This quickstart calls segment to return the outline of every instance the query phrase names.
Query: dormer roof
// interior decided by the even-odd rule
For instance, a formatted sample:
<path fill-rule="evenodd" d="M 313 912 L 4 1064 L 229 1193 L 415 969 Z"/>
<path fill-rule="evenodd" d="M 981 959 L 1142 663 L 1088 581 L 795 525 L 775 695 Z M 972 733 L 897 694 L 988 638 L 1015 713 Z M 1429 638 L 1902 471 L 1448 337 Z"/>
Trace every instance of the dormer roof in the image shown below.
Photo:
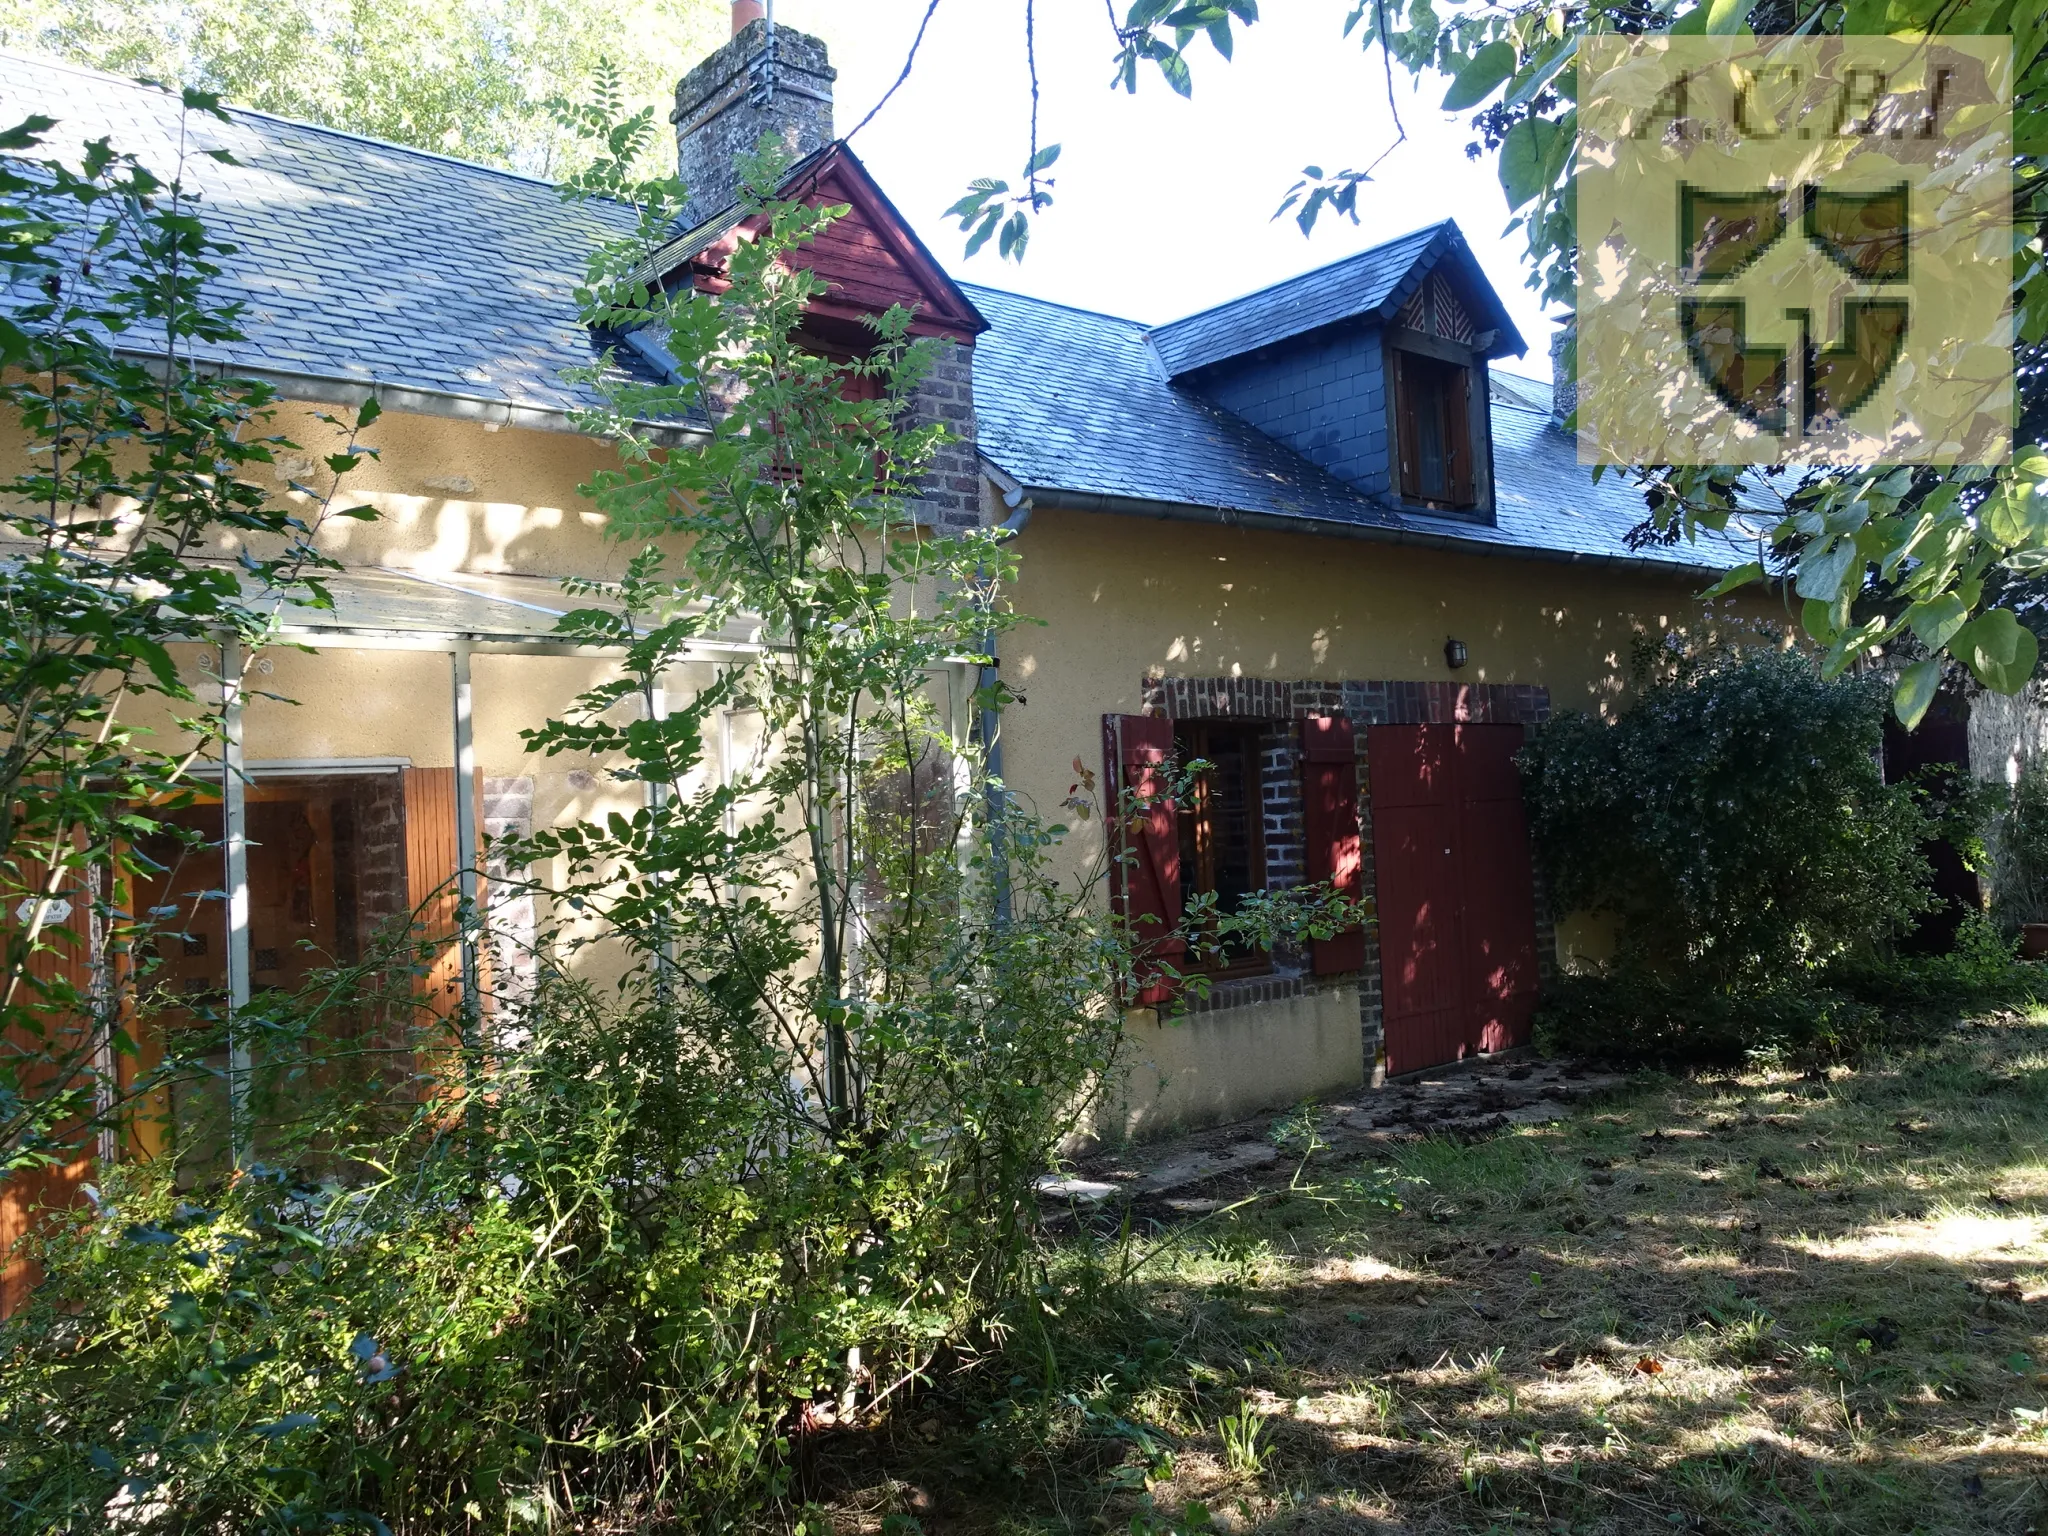
<path fill-rule="evenodd" d="M 1454 220 L 1444 220 L 1343 259 L 1154 329 L 1150 339 L 1168 377 L 1179 378 L 1218 363 L 1351 319 L 1369 319 L 1383 323 L 1396 317 L 1434 273 L 1446 279 L 1470 315 L 1475 336 L 1490 338 L 1474 350 L 1487 359 L 1524 354 L 1528 347 L 1477 264 Z"/>

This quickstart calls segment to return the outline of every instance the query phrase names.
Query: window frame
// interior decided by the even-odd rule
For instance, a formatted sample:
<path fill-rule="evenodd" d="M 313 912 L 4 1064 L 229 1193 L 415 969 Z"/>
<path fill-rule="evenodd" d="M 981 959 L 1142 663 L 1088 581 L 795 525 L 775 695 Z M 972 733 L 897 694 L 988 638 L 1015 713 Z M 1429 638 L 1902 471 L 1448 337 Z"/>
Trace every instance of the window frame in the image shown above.
<path fill-rule="evenodd" d="M 1234 718 L 1174 719 L 1173 723 L 1176 762 L 1183 764 L 1199 758 L 1214 760 L 1199 744 L 1223 732 L 1241 738 L 1246 755 L 1248 801 L 1246 815 L 1248 891 L 1268 889 L 1264 827 L 1264 772 L 1259 738 L 1271 728 L 1272 722 Z M 1183 850 L 1193 846 L 1198 852 L 1193 862 L 1183 854 L 1179 880 L 1183 899 L 1215 890 L 1213 850 L 1206 882 L 1199 866 L 1203 830 L 1212 826 L 1214 814 L 1206 802 L 1206 775 L 1189 783 L 1189 791 L 1178 806 Z M 1234 960 L 1224 957 L 1186 962 L 1185 971 L 1217 981 L 1272 974 L 1275 964 L 1271 950 L 1258 948 Z"/>
<path fill-rule="evenodd" d="M 1490 445 L 1484 362 L 1469 348 L 1401 328 L 1390 328 L 1384 339 L 1389 445 L 1389 485 L 1395 499 L 1453 516 L 1487 515 L 1491 508 Z M 1420 425 L 1414 401 L 1418 372 L 1447 373 L 1452 369 L 1463 379 L 1464 410 L 1456 409 L 1455 385 L 1436 394 L 1446 441 L 1448 497 L 1430 497 L 1421 490 Z"/>

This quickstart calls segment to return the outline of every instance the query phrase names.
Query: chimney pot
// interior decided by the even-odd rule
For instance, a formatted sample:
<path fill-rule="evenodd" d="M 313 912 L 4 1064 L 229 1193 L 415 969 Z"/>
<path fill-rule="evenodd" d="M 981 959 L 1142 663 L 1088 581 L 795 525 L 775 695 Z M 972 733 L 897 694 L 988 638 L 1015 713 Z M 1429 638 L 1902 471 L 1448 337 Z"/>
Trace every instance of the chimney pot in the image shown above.
<path fill-rule="evenodd" d="M 835 77 L 823 41 L 782 25 L 771 30 L 758 0 L 735 0 L 732 10 L 735 35 L 680 80 L 671 121 L 676 125 L 679 175 L 689 192 L 680 217 L 687 228 L 716 217 L 736 201 L 739 189 L 738 160 L 752 153 L 764 135 L 781 140 L 792 161 L 809 155 L 833 141 L 832 88 Z"/>

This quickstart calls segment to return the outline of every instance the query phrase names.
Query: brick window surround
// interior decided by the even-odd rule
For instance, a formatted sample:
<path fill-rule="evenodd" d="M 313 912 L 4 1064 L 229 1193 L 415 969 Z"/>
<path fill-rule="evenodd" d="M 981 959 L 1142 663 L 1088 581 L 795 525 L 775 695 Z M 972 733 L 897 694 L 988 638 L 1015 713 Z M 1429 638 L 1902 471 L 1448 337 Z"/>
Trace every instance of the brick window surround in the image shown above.
<path fill-rule="evenodd" d="M 1370 680 L 1282 680 L 1230 677 L 1195 678 L 1147 675 L 1142 682 L 1142 713 L 1174 719 L 1230 719 L 1260 724 L 1260 786 L 1268 888 L 1281 889 L 1302 884 L 1305 870 L 1299 721 L 1310 716 L 1343 715 L 1354 727 L 1358 783 L 1357 801 L 1365 891 L 1377 893 L 1371 814 L 1367 729 L 1376 725 L 1475 723 L 1519 724 L 1531 731 L 1550 717 L 1549 691 L 1540 685 Z M 1376 928 L 1368 924 L 1364 972 L 1315 978 L 1296 956 L 1275 953 L 1276 975 L 1216 984 L 1207 998 L 1189 1005 L 1195 1013 L 1256 1005 L 1334 985 L 1355 983 L 1359 990 L 1362 1046 L 1369 1083 L 1384 1082 L 1381 964 Z M 1539 868 L 1535 874 L 1536 943 L 1540 977 L 1547 985 L 1554 972 L 1555 936 L 1553 919 Z"/>

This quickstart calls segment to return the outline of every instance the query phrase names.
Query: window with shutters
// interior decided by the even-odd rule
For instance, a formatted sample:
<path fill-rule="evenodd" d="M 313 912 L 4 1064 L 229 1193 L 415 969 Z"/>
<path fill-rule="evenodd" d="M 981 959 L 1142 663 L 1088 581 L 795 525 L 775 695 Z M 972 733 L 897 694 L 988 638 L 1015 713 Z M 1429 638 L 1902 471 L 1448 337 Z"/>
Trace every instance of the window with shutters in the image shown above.
<path fill-rule="evenodd" d="M 1394 376 L 1393 405 L 1397 438 L 1399 491 L 1402 496 L 1444 510 L 1468 509 L 1476 504 L 1471 421 L 1473 369 L 1465 365 L 1396 348 L 1390 351 Z"/>
<path fill-rule="evenodd" d="M 1193 776 L 1179 819 L 1180 861 L 1185 896 L 1214 893 L 1219 912 L 1234 913 L 1247 896 L 1266 887 L 1259 792 L 1259 726 L 1250 724 L 1192 721 L 1175 725 L 1175 755 L 1183 766 L 1199 761 L 1208 765 Z M 1246 975 L 1270 970 L 1270 954 L 1262 949 L 1231 947 L 1202 966 L 1212 976 Z"/>

